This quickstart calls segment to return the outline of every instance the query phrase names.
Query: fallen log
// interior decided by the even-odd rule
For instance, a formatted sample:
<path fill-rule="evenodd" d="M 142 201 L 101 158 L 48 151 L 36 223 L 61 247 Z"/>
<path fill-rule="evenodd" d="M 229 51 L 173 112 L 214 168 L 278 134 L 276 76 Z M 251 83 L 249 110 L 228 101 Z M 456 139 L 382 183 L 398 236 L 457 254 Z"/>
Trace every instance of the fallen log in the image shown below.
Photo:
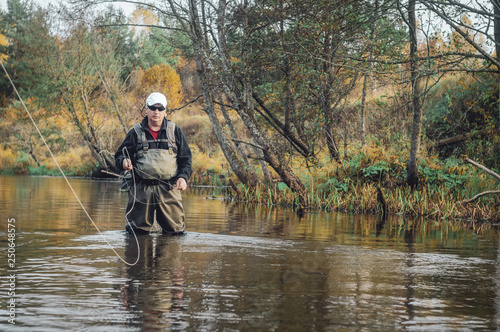
<path fill-rule="evenodd" d="M 484 135 L 488 133 L 488 130 L 484 129 L 473 133 L 467 133 L 463 135 L 460 135 L 440 140 L 434 143 L 433 145 L 429 146 L 429 149 L 439 149 L 445 146 L 456 144 L 464 141 L 473 137 L 478 136 Z"/>

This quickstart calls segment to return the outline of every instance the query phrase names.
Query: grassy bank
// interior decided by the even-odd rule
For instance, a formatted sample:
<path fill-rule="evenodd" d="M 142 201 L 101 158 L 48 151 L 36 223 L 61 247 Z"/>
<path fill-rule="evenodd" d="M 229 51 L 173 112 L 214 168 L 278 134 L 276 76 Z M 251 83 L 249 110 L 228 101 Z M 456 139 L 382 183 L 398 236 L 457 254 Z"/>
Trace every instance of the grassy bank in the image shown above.
<path fill-rule="evenodd" d="M 57 176 L 61 175 L 59 170 L 54 162 L 48 153 L 44 154 L 41 160 L 35 160 L 33 156 L 23 151 L 16 151 L 6 148 L 0 148 L 0 174 L 5 175 L 44 175 Z M 86 147 L 71 148 L 64 152 L 60 153 L 55 158 L 67 176 L 91 176 L 92 172 L 96 169 L 96 165 L 91 161 L 92 157 Z"/>
<path fill-rule="evenodd" d="M 380 193 L 386 204 L 387 213 L 399 215 L 428 217 L 434 219 L 453 219 L 491 221 L 500 221 L 499 203 L 500 199 L 498 195 L 483 196 L 474 202 L 466 204 L 460 203 L 483 191 L 500 189 L 500 184 L 491 176 L 466 163 L 463 159 L 449 158 L 442 160 L 435 154 L 422 153 L 419 169 L 420 184 L 417 190 L 412 191 L 405 183 L 407 154 L 406 142 L 401 142 L 389 150 L 372 141 L 368 147 L 354 151 L 340 164 L 330 162 L 327 156 L 320 156 L 314 164 L 294 163 L 294 168 L 307 188 L 309 195 L 308 208 L 333 211 L 382 214 L 383 208 Z M 272 185 L 264 185 L 254 188 L 250 188 L 240 183 L 236 189 L 231 189 L 227 195 L 240 202 L 259 204 L 291 206 L 297 205 L 298 197 L 283 183 L 277 182 Z M 224 168 L 216 167 L 220 162 L 213 161 L 211 170 L 200 173 L 195 172 L 193 183 L 217 185 L 230 185 Z"/>
<path fill-rule="evenodd" d="M 415 191 L 406 186 L 392 188 L 381 188 L 387 207 L 387 213 L 398 215 L 427 217 L 433 219 L 458 219 L 480 221 L 498 221 L 500 217 L 498 209 L 498 199 L 491 197 L 484 197 L 471 204 L 461 204 L 461 201 L 470 197 L 465 194 L 455 195 L 450 192 L 446 186 L 427 186 Z M 329 211 L 382 214 L 384 209 L 378 198 L 377 184 L 351 184 L 346 191 L 340 190 L 323 191 L 313 188 L 309 188 L 309 200 L 308 209 L 317 209 Z M 298 202 L 297 196 L 287 188 L 280 189 L 281 186 L 249 188 L 239 184 L 238 191 L 231 190 L 230 194 L 235 200 L 248 203 L 291 206 Z"/>

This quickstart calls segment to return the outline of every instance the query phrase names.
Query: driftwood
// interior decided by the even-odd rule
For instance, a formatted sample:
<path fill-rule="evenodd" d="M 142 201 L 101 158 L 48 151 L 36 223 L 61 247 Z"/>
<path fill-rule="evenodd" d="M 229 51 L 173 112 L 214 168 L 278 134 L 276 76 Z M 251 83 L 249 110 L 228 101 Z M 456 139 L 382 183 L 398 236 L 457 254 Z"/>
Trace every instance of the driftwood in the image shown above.
<path fill-rule="evenodd" d="M 465 161 L 484 171 L 494 177 L 498 180 L 500 181 L 500 175 L 494 172 L 482 165 L 473 161 L 473 160 L 466 158 L 465 157 Z M 460 203 L 463 204 L 470 203 L 485 195 L 492 194 L 500 194 L 500 190 L 492 190 L 490 191 L 485 191 L 476 195 L 472 198 L 467 200 L 464 200 Z"/>

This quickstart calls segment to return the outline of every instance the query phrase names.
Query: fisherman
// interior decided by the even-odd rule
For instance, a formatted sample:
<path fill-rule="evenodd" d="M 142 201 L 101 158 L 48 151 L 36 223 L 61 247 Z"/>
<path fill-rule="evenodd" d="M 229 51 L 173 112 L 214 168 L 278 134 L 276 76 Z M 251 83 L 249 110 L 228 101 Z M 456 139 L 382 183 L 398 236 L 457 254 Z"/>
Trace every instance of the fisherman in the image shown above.
<path fill-rule="evenodd" d="M 146 104 L 146 115 L 141 123 L 137 123 L 128 133 L 115 155 L 116 166 L 122 171 L 133 171 L 136 186 L 130 187 L 126 216 L 128 222 L 126 226 L 127 233 L 146 234 L 151 230 L 156 212 L 156 219 L 164 234 L 183 234 L 185 227 L 185 217 L 182 202 L 181 191 L 187 188 L 189 179 L 192 173 L 192 157 L 190 149 L 182 130 L 166 118 L 167 99 L 162 93 L 154 92 L 147 97 Z"/>

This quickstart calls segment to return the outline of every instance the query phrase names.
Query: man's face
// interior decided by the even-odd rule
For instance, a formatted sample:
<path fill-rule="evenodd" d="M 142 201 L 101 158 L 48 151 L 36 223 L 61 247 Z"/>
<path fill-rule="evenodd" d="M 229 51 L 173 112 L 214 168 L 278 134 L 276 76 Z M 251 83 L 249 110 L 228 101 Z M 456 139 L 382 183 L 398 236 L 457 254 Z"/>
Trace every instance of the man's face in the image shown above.
<path fill-rule="evenodd" d="M 153 104 L 155 105 L 148 106 L 146 113 L 148 120 L 153 122 L 154 123 L 160 123 L 162 122 L 165 115 L 166 110 L 165 109 L 161 104 Z"/>

